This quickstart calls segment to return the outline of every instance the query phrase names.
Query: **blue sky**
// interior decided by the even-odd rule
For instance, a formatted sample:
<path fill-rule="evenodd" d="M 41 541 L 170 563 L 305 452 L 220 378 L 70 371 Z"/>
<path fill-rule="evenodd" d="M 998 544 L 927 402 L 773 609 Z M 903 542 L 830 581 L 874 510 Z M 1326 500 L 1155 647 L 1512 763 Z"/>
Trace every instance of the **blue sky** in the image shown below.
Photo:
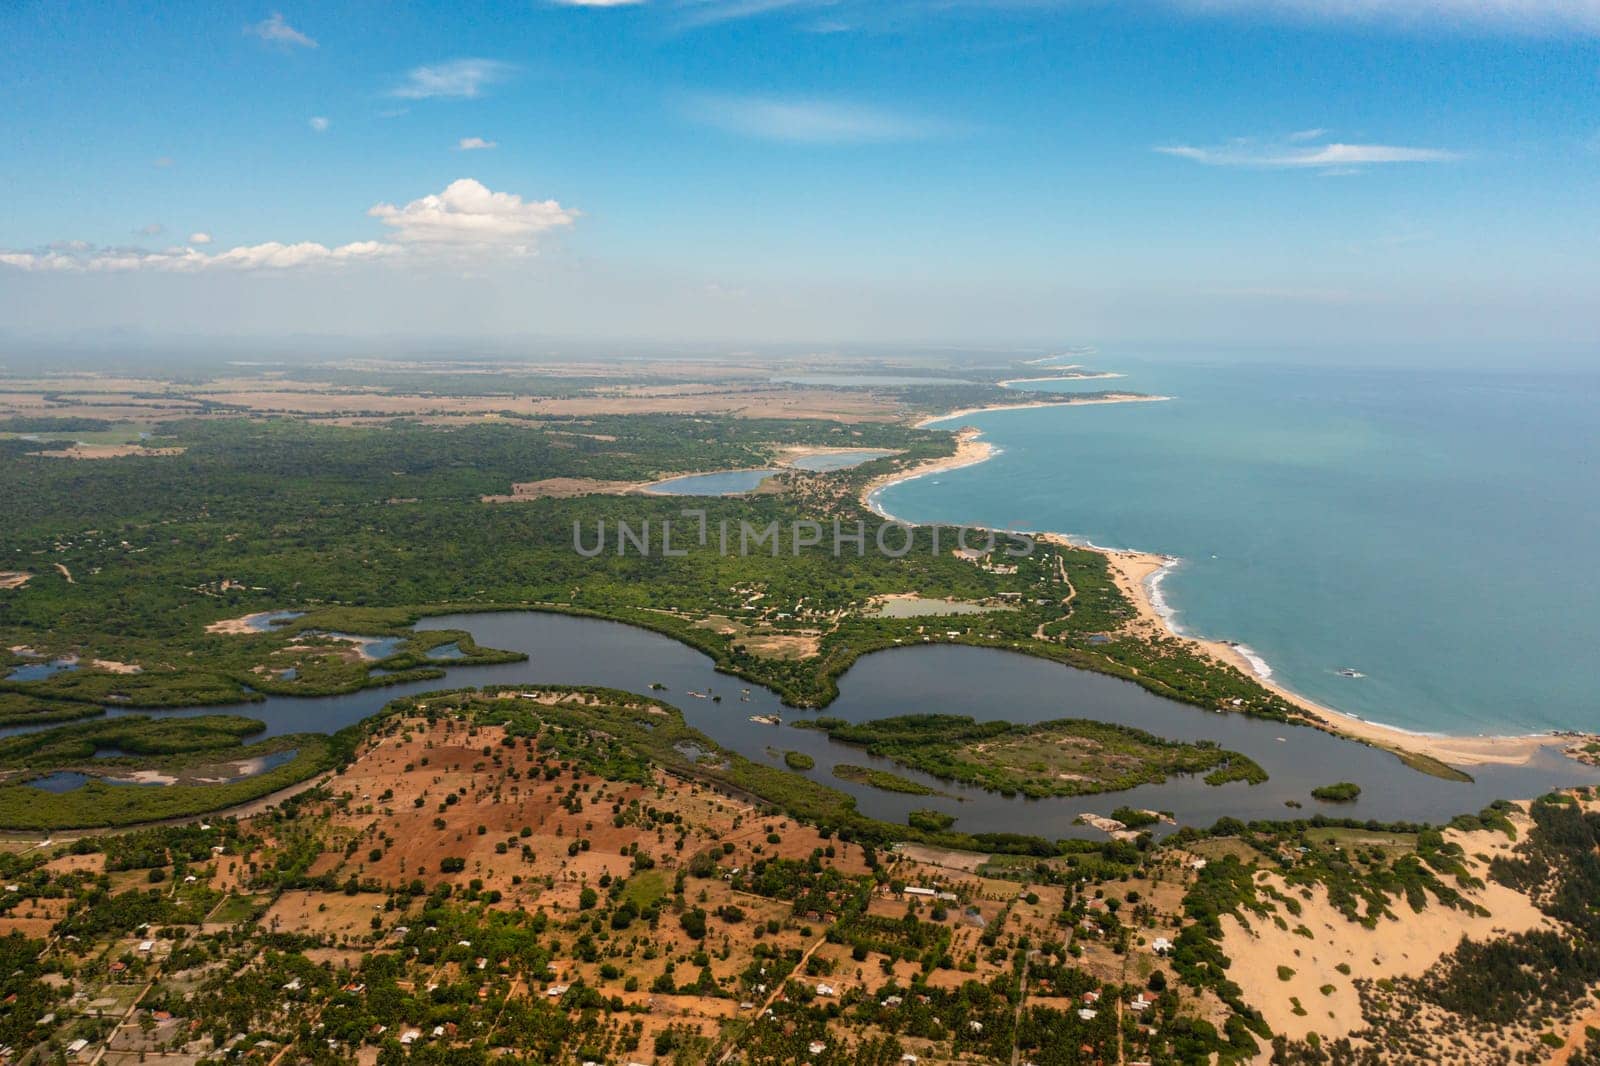
<path fill-rule="evenodd" d="M 1595 0 L 1205 0 L 961 2 L 957 0 L 645 0 L 635 3 L 390 4 L 78 3 L 21 1 L 0 10 L 9 59 L 0 69 L 0 170 L 8 208 L 0 217 L 0 312 L 14 341 L 95 333 L 253 338 L 289 335 L 626 338 L 719 342 L 1087 343 L 1264 347 L 1388 344 L 1421 350 L 1593 351 L 1600 275 L 1600 6 Z"/>

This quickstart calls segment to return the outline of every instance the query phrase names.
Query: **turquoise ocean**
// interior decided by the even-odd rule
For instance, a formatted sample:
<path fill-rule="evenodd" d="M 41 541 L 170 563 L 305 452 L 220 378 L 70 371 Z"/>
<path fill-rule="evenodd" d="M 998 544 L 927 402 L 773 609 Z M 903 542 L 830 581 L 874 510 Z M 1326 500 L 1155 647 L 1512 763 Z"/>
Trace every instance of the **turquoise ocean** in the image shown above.
<path fill-rule="evenodd" d="M 1455 734 L 1516 734 L 1562 729 L 1600 730 L 1600 374 L 1319 368 L 1234 364 L 1171 364 L 1102 358 L 1123 379 L 1025 385 L 1028 389 L 1121 390 L 1170 396 L 1166 402 L 984 412 L 937 424 L 977 426 L 1001 452 L 986 463 L 892 485 L 877 500 L 886 511 L 906 521 L 980 524 L 1067 533 L 1097 545 L 1160 552 L 1182 560 L 1159 580 L 1157 592 L 1180 631 L 1242 642 L 1280 684 L 1344 712 L 1411 730 Z"/>

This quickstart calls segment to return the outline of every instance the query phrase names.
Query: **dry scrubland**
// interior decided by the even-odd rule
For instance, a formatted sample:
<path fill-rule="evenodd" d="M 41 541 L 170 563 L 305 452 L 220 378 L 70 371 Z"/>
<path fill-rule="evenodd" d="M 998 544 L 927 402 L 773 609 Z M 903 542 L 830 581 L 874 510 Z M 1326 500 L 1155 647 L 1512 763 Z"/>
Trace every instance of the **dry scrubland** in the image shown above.
<path fill-rule="evenodd" d="M 648 765 L 603 730 L 575 725 L 596 695 L 545 691 L 536 695 L 422 697 L 375 724 L 349 763 L 314 790 L 256 815 L 104 837 L 7 843 L 0 936 L 10 974 L 6 1061 L 135 1063 L 484 1061 L 833 1063 L 1106 1062 L 1262 1061 L 1298 1062 L 1430 1061 L 1397 1049 L 1438 1040 L 1460 1062 L 1558 1061 L 1585 1042 L 1592 998 L 1551 996 L 1540 1018 L 1493 1028 L 1440 1006 L 1429 985 L 1449 977 L 1461 938 L 1490 945 L 1527 931 L 1554 931 L 1585 951 L 1585 937 L 1542 909 L 1560 894 L 1558 877 L 1513 887 L 1494 876 L 1545 847 L 1551 810 L 1580 820 L 1597 807 L 1589 798 L 1507 810 L 1432 838 L 1401 830 L 1258 826 L 1046 858 L 865 845 L 804 825 L 755 801 Z M 1390 877 L 1424 888 L 1383 890 Z M 1393 1015 L 1407 1001 L 1403 1041 Z"/>

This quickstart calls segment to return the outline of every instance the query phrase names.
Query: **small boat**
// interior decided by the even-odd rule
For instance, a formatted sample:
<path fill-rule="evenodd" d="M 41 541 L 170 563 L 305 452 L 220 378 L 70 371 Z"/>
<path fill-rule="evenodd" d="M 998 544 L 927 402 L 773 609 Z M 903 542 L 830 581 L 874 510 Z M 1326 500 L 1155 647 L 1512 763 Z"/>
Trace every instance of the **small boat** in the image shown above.
<path fill-rule="evenodd" d="M 781 718 L 777 715 L 753 715 L 749 717 L 749 721 L 760 724 L 777 726 L 781 724 Z"/>
<path fill-rule="evenodd" d="M 706 699 L 708 694 L 691 690 L 687 692 L 687 695 L 695 698 Z"/>
<path fill-rule="evenodd" d="M 1345 678 L 1358 679 L 1365 678 L 1365 674 L 1352 668 L 1342 668 L 1336 671 L 1337 675 Z"/>

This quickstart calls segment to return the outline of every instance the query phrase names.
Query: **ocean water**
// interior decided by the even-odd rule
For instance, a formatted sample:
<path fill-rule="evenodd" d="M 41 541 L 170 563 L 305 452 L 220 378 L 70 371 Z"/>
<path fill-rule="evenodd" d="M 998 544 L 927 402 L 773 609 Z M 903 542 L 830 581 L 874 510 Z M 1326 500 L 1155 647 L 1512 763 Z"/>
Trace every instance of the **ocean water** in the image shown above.
<path fill-rule="evenodd" d="M 1412 730 L 1460 734 L 1537 732 L 1560 728 L 1600 730 L 1600 374 L 1364 370 L 1243 365 L 1179 366 L 1129 362 L 1116 388 L 1175 397 L 1170 402 L 988 412 L 941 424 L 978 426 L 1002 452 L 987 463 L 891 486 L 879 498 L 887 511 L 911 522 L 979 523 L 1071 533 L 1098 545 L 1158 551 L 1182 558 L 1160 583 L 1159 593 L 1184 632 L 1245 642 L 1282 684 L 1342 711 Z M 1088 381 L 1028 386 L 1093 391 L 1104 386 Z"/>

